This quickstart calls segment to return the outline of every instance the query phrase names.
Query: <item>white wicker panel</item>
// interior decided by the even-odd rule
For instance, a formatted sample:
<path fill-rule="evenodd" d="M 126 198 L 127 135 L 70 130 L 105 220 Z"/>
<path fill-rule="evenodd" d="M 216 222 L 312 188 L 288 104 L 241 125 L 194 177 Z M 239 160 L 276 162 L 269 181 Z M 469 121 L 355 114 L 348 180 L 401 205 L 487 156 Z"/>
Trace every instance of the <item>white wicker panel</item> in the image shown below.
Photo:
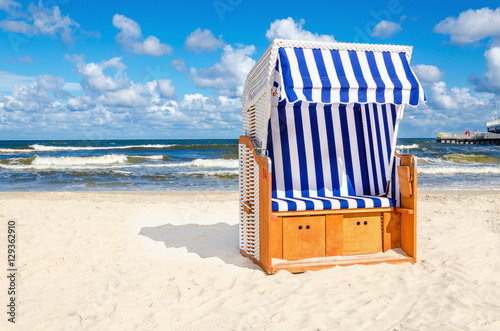
<path fill-rule="evenodd" d="M 255 163 L 252 152 L 246 145 L 240 144 L 239 148 L 240 170 L 239 179 L 240 202 L 249 203 L 254 207 L 250 213 L 246 213 L 242 203 L 240 203 L 240 210 L 239 235 L 240 249 L 259 260 L 258 221 L 258 184 L 258 166 L 256 171 Z"/>
<path fill-rule="evenodd" d="M 254 173 L 255 174 L 254 179 L 253 185 L 254 195 L 254 206 L 253 210 L 254 218 L 254 258 L 260 262 L 260 221 L 259 223 L 260 217 L 259 192 L 260 166 L 256 163 L 253 157 L 252 157 Z"/>

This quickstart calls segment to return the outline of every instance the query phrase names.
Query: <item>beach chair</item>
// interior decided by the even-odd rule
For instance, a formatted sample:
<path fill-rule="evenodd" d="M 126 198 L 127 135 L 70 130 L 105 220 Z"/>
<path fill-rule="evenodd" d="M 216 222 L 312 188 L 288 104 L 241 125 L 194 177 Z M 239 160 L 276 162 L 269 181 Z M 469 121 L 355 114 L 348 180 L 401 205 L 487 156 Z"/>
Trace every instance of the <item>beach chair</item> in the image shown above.
<path fill-rule="evenodd" d="M 395 152 L 399 123 L 402 118 L 405 104 L 414 106 L 426 99 L 421 86 L 409 63 L 413 47 L 401 46 L 299 41 L 276 39 L 247 76 L 242 97 L 242 114 L 244 135 L 239 138 L 239 185 L 240 213 L 239 232 L 240 252 L 251 259 L 270 275 L 280 270 L 298 272 L 327 268 L 339 265 L 416 262 L 416 214 L 417 177 L 414 157 L 407 155 L 400 155 Z"/>

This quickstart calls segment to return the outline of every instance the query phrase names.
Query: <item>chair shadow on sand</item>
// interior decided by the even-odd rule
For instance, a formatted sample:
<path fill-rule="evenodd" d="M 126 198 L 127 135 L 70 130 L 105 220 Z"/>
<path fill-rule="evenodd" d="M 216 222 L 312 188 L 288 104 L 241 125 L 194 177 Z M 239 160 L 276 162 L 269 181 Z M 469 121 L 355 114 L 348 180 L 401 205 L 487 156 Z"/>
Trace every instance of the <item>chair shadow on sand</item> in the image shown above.
<path fill-rule="evenodd" d="M 143 227 L 139 234 L 147 237 L 155 241 L 163 242 L 166 247 L 180 248 L 185 247 L 190 252 L 198 255 L 203 258 L 217 257 L 227 264 L 231 264 L 242 268 L 259 269 L 251 260 L 242 256 L 239 251 L 239 241 L 238 225 L 230 225 L 226 223 L 218 223 L 211 225 L 204 225 L 194 224 L 178 225 L 166 224 L 154 227 Z"/>

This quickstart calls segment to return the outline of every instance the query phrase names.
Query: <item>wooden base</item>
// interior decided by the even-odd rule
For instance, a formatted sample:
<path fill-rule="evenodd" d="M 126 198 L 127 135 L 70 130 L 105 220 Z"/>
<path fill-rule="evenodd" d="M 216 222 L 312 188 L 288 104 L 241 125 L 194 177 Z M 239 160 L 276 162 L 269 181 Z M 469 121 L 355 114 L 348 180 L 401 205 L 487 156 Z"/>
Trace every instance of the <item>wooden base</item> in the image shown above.
<path fill-rule="evenodd" d="M 392 264 L 396 264 L 408 262 L 411 263 L 416 263 L 416 259 L 408 256 L 401 250 L 394 250 L 389 253 L 366 254 L 362 255 L 340 256 L 308 259 L 288 261 L 284 260 L 274 259 L 272 266 L 270 267 L 265 266 L 254 258 L 240 249 L 240 253 L 246 257 L 250 258 L 253 262 L 261 267 L 267 274 L 274 274 L 281 270 L 286 270 L 292 273 L 301 273 L 307 271 L 313 271 L 331 268 L 337 266 L 366 265 L 371 265 L 383 263 Z"/>
<path fill-rule="evenodd" d="M 359 255 L 329 257 L 317 259 L 312 259 L 289 261 L 281 261 L 273 264 L 272 269 L 272 273 L 275 273 L 280 270 L 286 270 L 292 273 L 301 273 L 309 270 L 312 271 L 330 268 L 337 266 L 347 266 L 359 264 L 366 265 L 380 264 L 381 263 L 395 264 L 407 262 L 416 263 L 415 259 L 410 257 L 403 253 L 393 251 L 392 254 L 383 253 Z"/>

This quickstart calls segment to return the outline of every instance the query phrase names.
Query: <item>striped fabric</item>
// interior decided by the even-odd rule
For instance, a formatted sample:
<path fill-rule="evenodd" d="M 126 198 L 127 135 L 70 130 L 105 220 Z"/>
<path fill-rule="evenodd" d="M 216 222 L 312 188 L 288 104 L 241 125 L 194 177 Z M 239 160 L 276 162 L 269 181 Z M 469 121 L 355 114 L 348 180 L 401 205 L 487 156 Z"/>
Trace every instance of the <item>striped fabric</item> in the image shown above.
<path fill-rule="evenodd" d="M 425 101 L 425 94 L 404 53 L 351 51 L 316 49 L 288 48 L 280 48 L 278 57 L 280 77 L 282 81 L 280 85 L 280 100 L 287 100 L 292 103 L 299 101 L 328 104 L 335 103 L 370 103 L 402 105 L 401 104 L 417 105 L 420 100 Z"/>
<path fill-rule="evenodd" d="M 393 199 L 376 196 L 385 193 L 387 178 L 392 173 L 388 170 L 392 153 L 391 147 L 396 121 L 396 109 L 395 105 L 357 104 L 345 104 L 328 105 L 303 102 L 289 103 L 285 100 L 272 108 L 268 136 L 267 148 L 272 159 L 272 211 L 310 210 L 381 207 L 393 206 Z"/>

